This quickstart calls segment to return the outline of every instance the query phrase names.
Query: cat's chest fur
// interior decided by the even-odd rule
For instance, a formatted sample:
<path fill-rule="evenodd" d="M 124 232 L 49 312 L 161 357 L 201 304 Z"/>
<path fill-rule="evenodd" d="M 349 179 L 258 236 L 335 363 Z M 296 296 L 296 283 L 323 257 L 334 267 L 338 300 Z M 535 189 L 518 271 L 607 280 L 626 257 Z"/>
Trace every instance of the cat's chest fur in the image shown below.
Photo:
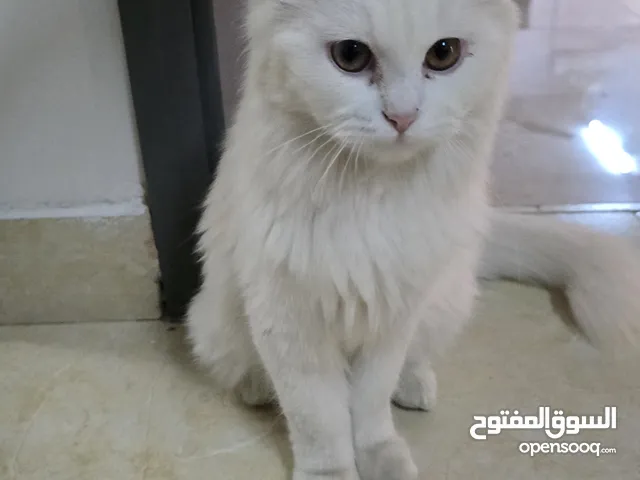
<path fill-rule="evenodd" d="M 369 184 L 349 184 L 325 196 L 325 201 L 315 202 L 311 189 L 299 189 L 297 195 L 286 189 L 265 190 L 254 198 L 251 215 L 245 217 L 248 223 L 239 230 L 256 255 L 256 268 L 269 269 L 290 275 L 307 294 L 315 297 L 331 312 L 342 309 L 342 315 L 356 315 L 363 310 L 405 314 L 415 300 L 423 296 L 455 256 L 465 249 L 473 249 L 479 241 L 479 215 L 483 202 L 474 205 L 472 199 L 449 198 L 449 192 L 438 191 L 428 180 L 426 169 L 417 169 L 405 178 L 395 178 Z"/>

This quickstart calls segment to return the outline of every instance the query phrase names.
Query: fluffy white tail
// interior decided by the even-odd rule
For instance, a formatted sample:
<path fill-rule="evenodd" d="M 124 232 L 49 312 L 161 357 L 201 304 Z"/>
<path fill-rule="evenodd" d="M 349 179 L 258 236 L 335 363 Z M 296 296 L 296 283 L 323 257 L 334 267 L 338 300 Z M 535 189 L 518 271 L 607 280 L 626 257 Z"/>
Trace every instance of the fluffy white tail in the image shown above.
<path fill-rule="evenodd" d="M 640 250 L 634 247 L 628 240 L 546 216 L 518 215 L 494 212 L 492 230 L 487 240 L 486 249 L 480 270 L 480 277 L 488 279 L 504 278 L 537 283 L 564 289 L 577 324 L 591 342 L 600 348 L 618 354 L 622 353 L 630 343 L 633 347 L 640 345 Z"/>

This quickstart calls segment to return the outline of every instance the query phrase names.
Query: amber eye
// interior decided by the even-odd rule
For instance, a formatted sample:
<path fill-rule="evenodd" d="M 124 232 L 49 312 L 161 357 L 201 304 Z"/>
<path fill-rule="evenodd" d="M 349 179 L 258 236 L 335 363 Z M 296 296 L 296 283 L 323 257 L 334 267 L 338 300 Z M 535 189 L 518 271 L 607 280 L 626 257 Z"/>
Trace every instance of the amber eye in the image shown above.
<path fill-rule="evenodd" d="M 373 58 L 373 54 L 368 46 L 361 42 L 354 40 L 345 40 L 331 44 L 330 49 L 332 59 L 339 68 L 350 73 L 356 73 L 361 72 L 371 65 Z"/>
<path fill-rule="evenodd" d="M 438 72 L 449 70 L 458 64 L 462 56 L 463 44 L 461 40 L 457 38 L 445 38 L 437 41 L 429 50 L 426 55 L 424 65 L 427 69 Z"/>

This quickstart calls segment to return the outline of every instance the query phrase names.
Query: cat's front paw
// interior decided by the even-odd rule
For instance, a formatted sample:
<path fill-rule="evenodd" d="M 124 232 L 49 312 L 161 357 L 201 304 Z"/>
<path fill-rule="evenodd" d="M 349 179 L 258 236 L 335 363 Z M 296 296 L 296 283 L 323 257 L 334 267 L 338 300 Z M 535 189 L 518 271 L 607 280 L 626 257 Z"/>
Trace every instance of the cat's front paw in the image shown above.
<path fill-rule="evenodd" d="M 435 373 L 430 366 L 424 365 L 420 368 L 405 368 L 402 373 L 395 391 L 391 399 L 395 405 L 403 409 L 427 411 L 432 409 L 436 406 L 437 392 L 437 381 Z"/>
<path fill-rule="evenodd" d="M 417 480 L 418 476 L 418 470 L 412 459 L 409 448 L 405 441 L 400 436 L 396 436 L 386 441 L 357 450 L 356 461 L 361 480 Z"/>

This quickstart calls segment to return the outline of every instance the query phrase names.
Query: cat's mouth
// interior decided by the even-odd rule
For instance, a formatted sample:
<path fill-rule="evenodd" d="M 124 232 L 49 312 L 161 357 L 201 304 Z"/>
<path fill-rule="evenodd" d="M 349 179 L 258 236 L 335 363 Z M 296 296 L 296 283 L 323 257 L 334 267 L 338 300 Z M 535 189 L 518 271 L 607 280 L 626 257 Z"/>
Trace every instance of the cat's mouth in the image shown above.
<path fill-rule="evenodd" d="M 399 134 L 380 137 L 373 140 L 375 144 L 391 149 L 415 149 L 420 147 L 423 143 L 422 141 L 409 133 L 399 133 Z"/>
<path fill-rule="evenodd" d="M 400 133 L 396 135 L 394 141 L 393 139 L 393 143 L 397 145 L 406 146 L 410 144 L 411 143 L 411 139 L 404 133 Z"/>
<path fill-rule="evenodd" d="M 352 149 L 362 157 L 368 158 L 375 163 L 384 164 L 399 164 L 410 160 L 421 154 L 422 152 L 430 149 L 431 145 L 423 139 L 413 134 L 409 131 L 395 134 L 377 132 L 372 129 L 365 131 L 361 130 L 356 134 L 349 131 L 340 131 L 333 135 L 335 141 L 338 146 L 347 144 L 346 150 Z"/>
<path fill-rule="evenodd" d="M 380 164 L 400 164 L 410 161 L 418 156 L 424 151 L 428 150 L 428 146 L 407 135 L 399 135 L 394 138 L 377 139 L 372 142 L 366 150 L 373 161 Z"/>

